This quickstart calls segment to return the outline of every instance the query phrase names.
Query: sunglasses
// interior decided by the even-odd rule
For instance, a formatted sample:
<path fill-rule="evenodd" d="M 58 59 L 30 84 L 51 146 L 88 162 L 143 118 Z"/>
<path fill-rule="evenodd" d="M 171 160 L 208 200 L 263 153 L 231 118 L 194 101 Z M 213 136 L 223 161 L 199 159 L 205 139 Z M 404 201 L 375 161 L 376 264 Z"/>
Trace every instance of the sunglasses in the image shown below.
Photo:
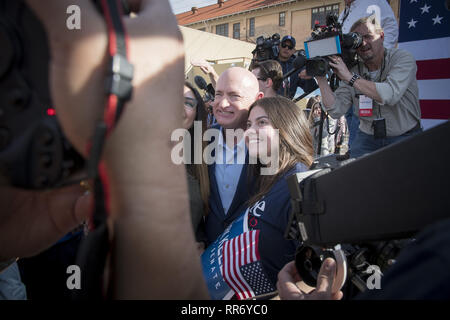
<path fill-rule="evenodd" d="M 287 48 L 291 50 L 295 47 L 293 46 L 292 46 L 285 44 L 280 45 L 283 47 L 281 48 L 284 48 L 289 47 Z"/>
<path fill-rule="evenodd" d="M 185 97 L 184 100 L 184 106 L 188 108 L 193 109 L 197 106 L 197 100 L 189 97 Z"/>

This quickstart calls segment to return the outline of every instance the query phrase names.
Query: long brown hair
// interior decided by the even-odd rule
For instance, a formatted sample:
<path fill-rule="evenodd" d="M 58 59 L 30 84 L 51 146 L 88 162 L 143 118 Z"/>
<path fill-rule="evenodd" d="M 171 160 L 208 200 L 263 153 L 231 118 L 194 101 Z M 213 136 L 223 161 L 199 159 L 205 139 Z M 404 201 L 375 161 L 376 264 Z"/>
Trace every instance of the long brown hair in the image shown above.
<path fill-rule="evenodd" d="M 190 164 L 186 165 L 187 172 L 193 176 L 199 182 L 201 198 L 203 203 L 204 215 L 207 215 L 209 210 L 209 202 L 210 188 L 208 168 L 206 163 L 203 160 L 201 164 L 194 164 L 194 156 L 195 152 L 194 147 L 194 126 L 188 129 L 191 136 L 191 159 Z M 189 82 L 185 82 L 185 84 L 193 93 L 197 101 L 196 116 L 194 120 L 202 122 L 202 132 L 204 133 L 207 129 L 207 113 L 206 109 L 205 104 L 200 94 Z M 204 150 L 207 146 L 207 142 L 202 140 L 202 155 Z"/>
<path fill-rule="evenodd" d="M 260 175 L 261 164 L 254 165 L 250 165 L 249 173 L 257 176 L 255 183 L 256 192 L 248 202 L 249 206 L 253 205 L 264 195 L 268 192 L 280 177 L 291 169 L 299 162 L 309 167 L 313 161 L 313 148 L 312 139 L 308 123 L 303 111 L 294 103 L 285 97 L 278 96 L 276 97 L 268 97 L 258 100 L 251 105 L 249 112 L 256 106 L 263 108 L 267 115 L 273 127 L 279 130 L 279 163 L 277 172 L 273 175 Z"/>
<path fill-rule="evenodd" d="M 320 96 L 314 96 L 316 97 L 311 97 L 308 101 L 306 107 L 310 109 L 308 119 L 309 125 L 311 129 L 314 125 L 314 110 L 317 108 L 321 108 L 320 103 Z"/>

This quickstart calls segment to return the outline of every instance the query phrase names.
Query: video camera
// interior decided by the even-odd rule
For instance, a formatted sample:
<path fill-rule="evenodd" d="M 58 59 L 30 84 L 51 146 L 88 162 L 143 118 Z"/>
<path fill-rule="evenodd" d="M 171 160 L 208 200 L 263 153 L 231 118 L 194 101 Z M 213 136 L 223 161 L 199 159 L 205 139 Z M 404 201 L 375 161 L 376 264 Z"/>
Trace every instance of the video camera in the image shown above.
<path fill-rule="evenodd" d="M 362 45 L 362 38 L 360 34 L 352 32 L 346 34 L 342 33 L 342 26 L 338 21 L 338 17 L 333 13 L 327 15 L 325 26 L 315 25 L 310 40 L 304 42 L 305 51 L 307 59 L 306 64 L 306 71 L 309 76 L 325 76 L 330 68 L 328 63 L 327 56 L 334 55 L 341 55 L 348 68 L 351 68 L 356 62 L 356 49 Z"/>
<path fill-rule="evenodd" d="M 256 48 L 252 52 L 254 59 L 259 62 L 267 60 L 274 60 L 278 57 L 279 53 L 280 36 L 277 32 L 270 37 L 264 38 L 264 36 L 261 36 L 256 39 Z"/>
<path fill-rule="evenodd" d="M 361 291 L 367 290 L 368 267 L 377 265 L 381 273 L 392 265 L 401 249 L 410 243 L 417 232 L 433 223 L 450 217 L 450 175 L 447 164 L 450 154 L 450 148 L 438 148 L 437 145 L 442 138 L 450 135 L 450 121 L 358 159 L 345 159 L 340 156 L 332 155 L 321 158 L 307 171 L 290 176 L 287 180 L 291 197 L 292 210 L 285 235 L 286 239 L 295 239 L 303 243 L 297 250 L 295 261 L 298 272 L 306 284 L 315 287 L 317 278 L 322 261 L 329 256 L 335 258 L 337 263 L 337 279 L 334 291 L 339 291 L 347 278 Z"/>
<path fill-rule="evenodd" d="M 84 166 L 84 160 L 75 150 L 64 136 L 57 120 L 50 96 L 48 71 L 50 57 L 46 34 L 42 25 L 23 1 L 12 1 L 0 0 L 0 38 L 2 42 L 2 47 L 0 57 L 0 166 L 1 174 L 7 178 L 9 184 L 18 187 L 35 189 L 53 187 L 61 184 L 71 174 Z"/>

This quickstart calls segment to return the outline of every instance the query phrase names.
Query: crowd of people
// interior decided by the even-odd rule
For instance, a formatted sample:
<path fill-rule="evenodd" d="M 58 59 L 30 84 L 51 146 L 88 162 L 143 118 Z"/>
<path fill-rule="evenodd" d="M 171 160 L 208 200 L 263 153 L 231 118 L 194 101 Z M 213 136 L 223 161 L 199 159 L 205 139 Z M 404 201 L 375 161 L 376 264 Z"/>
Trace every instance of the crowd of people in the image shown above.
<path fill-rule="evenodd" d="M 299 241 L 284 238 L 291 208 L 286 176 L 306 171 L 317 157 L 335 153 L 357 158 L 421 131 L 415 61 L 408 52 L 395 48 L 398 26 L 390 19 L 392 11 L 385 1 L 346 0 L 346 7 L 340 17 L 347 29 L 362 34 L 362 44 L 356 51 L 360 61 L 349 70 L 339 56 L 330 56 L 330 66 L 341 80 L 339 88 L 333 93 L 326 77 L 310 77 L 303 68 L 283 80 L 283 75 L 292 69 L 296 51 L 296 40 L 289 34 L 281 39 L 278 60 L 256 61 L 250 68 L 232 67 L 218 75 L 210 64 L 194 63 L 210 78 L 215 90 L 214 101 L 205 101 L 193 84 L 184 80 L 184 51 L 182 38 L 167 1 L 131 0 L 128 4 L 137 17 L 124 19 L 129 36 L 130 60 L 135 69 L 133 98 L 128 103 L 118 125 L 106 141 L 103 156 L 110 185 L 109 226 L 112 231 L 112 256 L 108 262 L 111 267 L 105 278 L 111 285 L 113 297 L 131 299 L 248 299 L 278 295 L 283 299 L 342 299 L 343 292 L 331 292 L 336 266 L 332 259 L 326 259 L 322 265 L 316 290 L 306 294 L 296 284 L 300 280 L 293 261 Z M 86 23 L 79 33 L 58 27 L 61 8 L 70 4 L 68 0 L 52 1 L 44 8 L 38 0 L 27 0 L 28 4 L 44 25 L 50 43 L 52 94 L 58 116 L 67 136 L 81 154 L 88 158 L 86 150 L 103 106 L 103 76 L 108 65 L 106 55 L 107 35 L 102 18 L 89 1 L 80 2 Z M 0 241 L 0 260 L 5 271 L 0 273 L 0 294 L 8 298 L 27 297 L 15 293 L 21 285 L 16 259 L 33 256 L 45 250 L 89 218 L 93 195 L 78 186 L 49 191 L 30 191 L 1 186 Z M 173 143 L 168 143 L 171 132 L 182 127 L 190 139 L 183 139 L 188 160 L 182 165 L 175 165 L 171 158 Z M 306 92 L 319 88 L 320 94 L 309 99 L 306 112 L 293 102 L 298 86 Z M 203 133 L 214 129 L 213 139 L 198 144 L 197 124 Z M 196 161 L 198 152 L 212 156 L 214 162 Z M 372 5 L 380 5 L 381 18 L 366 10 Z M 348 111 L 358 122 L 359 127 L 352 131 L 353 120 L 344 119 Z M 164 77 L 156 76 L 164 71 Z"/>

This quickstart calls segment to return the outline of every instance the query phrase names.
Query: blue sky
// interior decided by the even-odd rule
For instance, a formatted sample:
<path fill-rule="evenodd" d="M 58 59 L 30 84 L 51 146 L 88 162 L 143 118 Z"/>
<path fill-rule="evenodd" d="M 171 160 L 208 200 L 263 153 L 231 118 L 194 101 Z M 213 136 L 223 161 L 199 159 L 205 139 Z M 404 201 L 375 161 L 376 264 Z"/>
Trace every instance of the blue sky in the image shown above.
<path fill-rule="evenodd" d="M 169 0 L 170 3 L 172 7 L 174 14 L 177 14 L 183 12 L 190 11 L 191 7 L 195 6 L 200 8 L 201 7 L 207 6 L 212 4 L 217 3 L 217 0 Z"/>

